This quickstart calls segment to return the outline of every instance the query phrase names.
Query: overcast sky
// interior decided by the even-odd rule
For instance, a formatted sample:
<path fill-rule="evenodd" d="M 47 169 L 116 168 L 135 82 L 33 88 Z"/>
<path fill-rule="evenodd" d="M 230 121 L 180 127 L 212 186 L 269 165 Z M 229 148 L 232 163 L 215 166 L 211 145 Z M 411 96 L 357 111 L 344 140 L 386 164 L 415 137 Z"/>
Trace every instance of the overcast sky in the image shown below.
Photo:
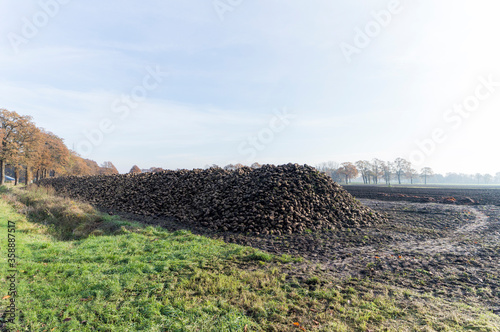
<path fill-rule="evenodd" d="M 422 0 L 418 1 L 246 0 L 210 0 L 80 1 L 62 0 L 22 1 L 0 0 L 0 107 L 25 115 L 32 115 L 36 124 L 62 137 L 70 148 L 99 163 L 110 160 L 124 173 L 135 164 L 142 168 L 157 166 L 170 169 L 203 167 L 208 164 L 224 165 L 237 162 L 248 164 L 254 162 L 280 164 L 291 162 L 312 164 L 332 160 L 339 162 L 378 158 L 388 161 L 400 157 L 412 160 L 417 169 L 428 165 L 438 172 L 493 173 L 500 172 L 500 82 L 499 5 L 492 1 Z"/>

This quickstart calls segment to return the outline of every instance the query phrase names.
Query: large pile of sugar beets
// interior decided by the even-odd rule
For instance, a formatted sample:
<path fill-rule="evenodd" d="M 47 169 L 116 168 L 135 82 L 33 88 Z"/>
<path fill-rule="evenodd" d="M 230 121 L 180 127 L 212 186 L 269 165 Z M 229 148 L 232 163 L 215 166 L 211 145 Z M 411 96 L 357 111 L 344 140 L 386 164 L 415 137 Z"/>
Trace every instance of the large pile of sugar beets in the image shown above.
<path fill-rule="evenodd" d="M 39 184 L 45 186 L 51 186 L 60 194 L 86 201 L 97 206 L 114 210 L 150 216 L 166 216 L 175 217 L 182 223 L 206 227 L 214 230 L 261 234 L 289 234 L 302 232 L 306 230 L 336 229 L 372 225 L 384 219 L 380 215 L 361 204 L 329 177 L 306 165 L 288 164 L 280 166 L 265 165 L 260 168 L 254 169 L 247 167 L 231 171 L 218 168 L 170 171 L 155 173 L 50 178 L 41 180 Z"/>

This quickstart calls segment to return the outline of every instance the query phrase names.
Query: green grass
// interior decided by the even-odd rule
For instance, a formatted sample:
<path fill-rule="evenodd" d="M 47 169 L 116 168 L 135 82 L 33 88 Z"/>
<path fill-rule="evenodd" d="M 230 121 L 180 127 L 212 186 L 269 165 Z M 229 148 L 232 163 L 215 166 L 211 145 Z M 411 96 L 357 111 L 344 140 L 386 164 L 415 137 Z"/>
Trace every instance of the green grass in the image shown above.
<path fill-rule="evenodd" d="M 15 190 L 6 191 L 0 187 L 0 226 L 2 255 L 0 296 L 6 295 L 7 266 L 5 253 L 8 221 L 16 221 L 16 247 L 18 258 L 17 301 L 19 312 L 18 320 L 9 328 L 22 331 L 300 331 L 295 322 L 308 331 L 365 331 L 369 330 L 410 331 L 497 331 L 500 326 L 500 317 L 485 312 L 483 308 L 450 303 L 440 299 L 362 280 L 336 281 L 316 271 L 312 264 L 286 255 L 279 257 L 252 248 L 234 245 L 192 234 L 188 231 L 168 232 L 160 228 L 148 227 L 101 214 L 85 205 L 71 200 L 55 198 L 39 189 L 29 191 Z M 310 265 L 310 274 L 304 282 L 297 281 L 292 271 Z M 10 299 L 2 299 L 0 305 L 6 306 Z M 71 228 L 84 230 L 75 234 Z"/>

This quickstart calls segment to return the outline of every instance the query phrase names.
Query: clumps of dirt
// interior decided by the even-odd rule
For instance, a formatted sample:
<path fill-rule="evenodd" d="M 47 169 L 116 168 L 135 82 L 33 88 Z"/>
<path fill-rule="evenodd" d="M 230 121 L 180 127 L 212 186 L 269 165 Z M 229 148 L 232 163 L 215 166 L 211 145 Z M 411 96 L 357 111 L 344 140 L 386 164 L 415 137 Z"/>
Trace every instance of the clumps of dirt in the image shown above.
<path fill-rule="evenodd" d="M 461 197 L 457 198 L 450 196 L 436 197 L 424 196 L 410 195 L 398 193 L 394 194 L 386 193 L 378 193 L 382 197 L 391 200 L 391 198 L 395 200 L 403 200 L 415 202 L 428 203 L 456 204 L 459 205 L 477 205 L 478 203 L 469 197 Z"/>
<path fill-rule="evenodd" d="M 148 216 L 175 217 L 185 224 L 205 227 L 211 230 L 258 234 L 289 234 L 328 229 L 338 229 L 374 225 L 385 220 L 380 214 L 361 204 L 329 177 L 306 165 L 288 164 L 279 166 L 265 165 L 257 169 L 246 167 L 231 171 L 218 168 L 158 172 L 137 174 L 50 178 L 41 180 L 39 184 L 45 186 L 51 186 L 60 194 L 83 200 L 104 208 Z"/>

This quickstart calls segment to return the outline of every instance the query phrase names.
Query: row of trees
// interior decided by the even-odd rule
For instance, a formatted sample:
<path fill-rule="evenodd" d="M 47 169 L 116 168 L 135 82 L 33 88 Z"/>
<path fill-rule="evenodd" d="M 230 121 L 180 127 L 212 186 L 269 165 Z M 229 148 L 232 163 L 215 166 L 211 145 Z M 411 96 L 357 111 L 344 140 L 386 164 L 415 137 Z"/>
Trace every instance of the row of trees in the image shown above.
<path fill-rule="evenodd" d="M 478 173 L 474 174 L 454 173 L 440 174 L 435 174 L 430 181 L 432 183 L 442 183 L 465 184 L 469 185 L 480 184 L 500 184 L 500 172 L 498 172 L 494 175 L 490 174 L 482 174 Z"/>
<path fill-rule="evenodd" d="M 459 173 L 435 174 L 431 168 L 425 167 L 418 171 L 414 168 L 410 162 L 402 158 L 398 158 L 393 161 L 383 161 L 376 158 L 371 161 L 361 160 L 354 163 L 346 162 L 339 164 L 332 161 L 322 163 L 316 166 L 316 168 L 332 177 L 335 181 L 348 183 L 359 176 L 365 184 L 377 184 L 383 181 L 389 185 L 393 179 L 400 184 L 404 181 L 412 184 L 420 180 L 426 183 L 432 183 L 469 184 L 500 184 L 500 171 L 494 175 L 488 174 L 467 174 Z"/>
<path fill-rule="evenodd" d="M 68 149 L 60 137 L 42 128 L 37 127 L 30 116 L 23 116 L 5 109 L 0 109 L 0 184 L 4 185 L 6 171 L 13 175 L 16 186 L 21 179 L 27 184 L 33 179 L 37 180 L 48 176 L 73 175 L 118 174 L 117 168 L 110 162 L 105 162 L 100 166 L 94 161 L 82 158 L 75 152 Z"/>
<path fill-rule="evenodd" d="M 354 163 L 346 162 L 339 164 L 332 161 L 322 163 L 316 166 L 318 170 L 327 174 L 332 177 L 335 181 L 348 183 L 352 180 L 360 176 L 364 184 L 377 184 L 383 181 L 389 185 L 394 178 L 400 185 L 405 178 L 412 184 L 418 178 L 423 178 L 425 183 L 434 174 L 432 168 L 425 167 L 418 171 L 414 168 L 410 162 L 402 158 L 398 158 L 393 161 L 384 161 L 376 158 L 371 161 L 361 160 Z"/>

